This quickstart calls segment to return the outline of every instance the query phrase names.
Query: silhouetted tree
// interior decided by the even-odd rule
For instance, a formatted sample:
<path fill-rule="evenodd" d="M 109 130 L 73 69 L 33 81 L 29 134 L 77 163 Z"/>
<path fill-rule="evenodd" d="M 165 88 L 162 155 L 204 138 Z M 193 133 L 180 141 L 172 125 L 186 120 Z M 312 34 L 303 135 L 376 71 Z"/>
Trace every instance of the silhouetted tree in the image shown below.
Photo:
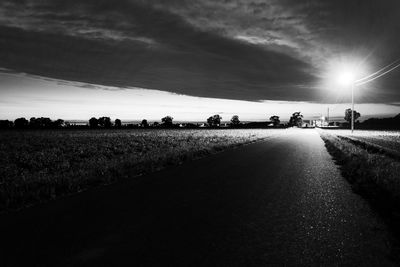
<path fill-rule="evenodd" d="M 207 124 L 208 122 L 209 126 L 216 127 L 220 125 L 222 118 L 220 115 L 217 114 L 212 116 L 207 119 Z"/>
<path fill-rule="evenodd" d="M 345 110 L 345 116 L 344 118 L 347 122 L 351 123 L 352 110 L 353 109 L 349 108 Z M 360 113 L 355 110 L 354 111 L 354 121 L 356 121 L 361 115 Z"/>
<path fill-rule="evenodd" d="M 60 119 L 57 119 L 57 120 L 53 122 L 53 127 L 58 128 L 60 128 L 64 126 L 64 120 Z"/>
<path fill-rule="evenodd" d="M 210 126 L 214 125 L 213 124 L 213 116 L 210 116 L 207 120 L 207 124 Z"/>
<path fill-rule="evenodd" d="M 54 123 L 53 122 L 50 118 L 44 117 L 37 118 L 33 117 L 31 119 L 30 117 L 29 126 L 32 128 L 52 128 L 54 127 Z"/>
<path fill-rule="evenodd" d="M 53 121 L 49 118 L 45 117 L 47 118 L 41 117 L 40 120 L 40 122 L 43 128 L 51 128 L 53 125 Z"/>
<path fill-rule="evenodd" d="M 238 115 L 234 115 L 233 117 L 232 115 L 231 122 L 232 126 L 238 126 L 240 123 L 239 117 Z"/>
<path fill-rule="evenodd" d="M 275 116 L 271 116 L 270 119 L 271 123 L 272 122 L 275 127 L 279 126 L 280 125 L 280 121 L 279 116 L 273 115 Z"/>
<path fill-rule="evenodd" d="M 22 117 L 23 118 L 17 118 L 14 122 L 14 124 L 15 128 L 21 129 L 26 128 L 27 128 L 29 124 L 28 120 Z"/>
<path fill-rule="evenodd" d="M 158 122 L 154 122 L 153 125 L 153 127 L 159 127 L 159 123 Z"/>
<path fill-rule="evenodd" d="M 35 117 L 31 117 L 29 121 L 29 127 L 34 128 L 39 128 L 38 122 Z"/>
<path fill-rule="evenodd" d="M 115 119 L 114 126 L 114 127 L 119 128 L 123 127 L 122 126 L 122 123 L 120 119 Z"/>
<path fill-rule="evenodd" d="M 293 113 L 289 121 L 289 126 L 294 126 L 301 127 L 302 125 L 302 123 L 303 119 L 302 121 L 303 116 L 300 112 L 297 112 Z"/>
<path fill-rule="evenodd" d="M 145 119 L 143 119 L 141 123 L 141 126 L 145 128 L 148 128 L 149 125 L 147 120 Z"/>
<path fill-rule="evenodd" d="M 99 120 L 94 117 L 93 117 L 89 120 L 89 124 L 90 128 L 97 128 L 99 123 L 98 121 Z"/>
<path fill-rule="evenodd" d="M 160 120 L 162 121 L 162 125 L 166 127 L 171 127 L 173 124 L 173 118 L 174 117 L 168 116 L 165 117 Z"/>
<path fill-rule="evenodd" d="M 101 117 L 98 119 L 98 123 L 101 127 L 106 128 L 111 128 L 112 125 L 110 117 Z"/>

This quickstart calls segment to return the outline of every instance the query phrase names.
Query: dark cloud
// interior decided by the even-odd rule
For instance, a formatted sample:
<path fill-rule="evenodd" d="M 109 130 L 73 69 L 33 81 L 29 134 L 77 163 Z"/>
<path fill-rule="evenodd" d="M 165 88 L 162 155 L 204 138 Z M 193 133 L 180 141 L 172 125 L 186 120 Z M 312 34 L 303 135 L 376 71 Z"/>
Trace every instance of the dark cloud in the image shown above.
<path fill-rule="evenodd" d="M 3 67 L 46 76 L 108 85 L 152 88 L 190 95 L 253 100 L 264 99 L 328 101 L 320 91 L 314 88 L 325 60 L 342 53 L 355 53 L 379 66 L 400 55 L 397 55 L 399 25 L 396 21 L 400 9 L 398 1 L 318 0 L 299 1 L 291 0 L 227 0 L 223 1 L 205 0 L 201 1 L 177 0 L 164 1 L 158 0 L 85 0 L 79 1 L 51 0 L 21 0 L 0 2 L 0 23 L 0 60 Z M 399 78 L 398 72 L 388 76 L 383 83 L 375 83 L 371 88 L 380 88 L 381 92 L 371 91 L 377 101 L 400 101 L 400 95 L 396 92 Z"/>

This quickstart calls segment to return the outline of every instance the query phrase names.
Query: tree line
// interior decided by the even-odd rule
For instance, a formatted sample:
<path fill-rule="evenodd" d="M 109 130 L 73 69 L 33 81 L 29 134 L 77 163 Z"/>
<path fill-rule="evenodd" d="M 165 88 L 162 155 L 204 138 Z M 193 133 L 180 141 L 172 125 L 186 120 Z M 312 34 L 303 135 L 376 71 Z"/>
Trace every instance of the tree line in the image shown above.
<path fill-rule="evenodd" d="M 222 118 L 218 113 L 207 118 L 204 123 L 174 123 L 172 116 L 166 116 L 162 118 L 160 122 L 149 123 L 145 118 L 138 124 L 123 124 L 119 118 L 112 121 L 110 117 L 93 117 L 89 119 L 86 125 L 75 125 L 61 119 L 53 120 L 46 117 L 41 117 L 37 118 L 33 117 L 28 120 L 22 117 L 13 121 L 5 120 L 0 120 L 0 129 L 44 129 L 75 128 L 107 129 L 116 128 L 200 128 L 204 127 L 209 128 L 219 128 L 223 127 L 238 128 L 269 128 L 302 127 L 303 123 L 303 115 L 299 112 L 294 112 L 287 123 L 281 123 L 279 116 L 273 115 L 268 120 L 259 122 L 241 122 L 238 115 L 233 115 L 229 122 L 222 124 Z M 367 120 L 362 123 L 358 122 L 357 127 L 365 129 L 400 129 L 400 113 L 392 118 L 378 119 L 372 118 Z M 351 122 L 351 109 L 345 109 L 344 121 Z M 355 122 L 362 115 L 358 112 L 354 111 Z M 344 125 L 347 127 L 349 123 Z"/>
<path fill-rule="evenodd" d="M 0 129 L 9 129 L 13 128 L 20 129 L 46 129 L 69 128 L 92 128 L 90 129 L 103 128 L 107 129 L 114 128 L 182 128 L 180 127 L 193 128 L 202 127 L 217 128 L 222 127 L 221 120 L 222 122 L 222 117 L 218 114 L 211 116 L 203 124 L 199 123 L 196 124 L 192 123 L 174 123 L 174 118 L 171 116 L 166 116 L 162 118 L 160 122 L 154 122 L 150 124 L 145 118 L 139 124 L 123 124 L 121 120 L 117 118 L 113 121 L 108 117 L 104 116 L 99 118 L 93 117 L 89 119 L 86 125 L 78 125 L 70 123 L 61 119 L 53 120 L 47 117 L 42 117 L 38 118 L 32 117 L 29 120 L 23 117 L 17 119 L 13 121 L 7 120 L 0 120 Z M 231 119 L 229 123 L 224 124 L 223 126 L 234 127 L 238 128 L 243 127 L 243 129 L 247 125 L 252 125 L 252 123 L 242 123 L 239 119 L 239 115 L 234 115 Z M 270 121 L 255 123 L 258 124 L 265 124 L 265 126 L 278 127 L 283 127 L 284 125 L 280 123 L 279 116 L 271 116 Z"/>

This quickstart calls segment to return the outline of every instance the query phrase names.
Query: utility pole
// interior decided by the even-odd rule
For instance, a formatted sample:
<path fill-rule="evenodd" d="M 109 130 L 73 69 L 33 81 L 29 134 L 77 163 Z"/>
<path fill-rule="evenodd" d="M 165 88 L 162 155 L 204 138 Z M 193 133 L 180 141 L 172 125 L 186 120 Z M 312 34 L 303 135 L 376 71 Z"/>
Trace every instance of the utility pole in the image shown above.
<path fill-rule="evenodd" d="M 351 121 L 351 132 L 353 135 L 354 129 L 354 89 L 355 85 L 353 81 L 352 85 L 351 90 L 352 88 L 352 106 Z"/>
<path fill-rule="evenodd" d="M 329 113 L 329 106 L 327 109 L 327 123 L 328 125 L 326 126 L 329 126 L 329 118 L 330 120 Z"/>

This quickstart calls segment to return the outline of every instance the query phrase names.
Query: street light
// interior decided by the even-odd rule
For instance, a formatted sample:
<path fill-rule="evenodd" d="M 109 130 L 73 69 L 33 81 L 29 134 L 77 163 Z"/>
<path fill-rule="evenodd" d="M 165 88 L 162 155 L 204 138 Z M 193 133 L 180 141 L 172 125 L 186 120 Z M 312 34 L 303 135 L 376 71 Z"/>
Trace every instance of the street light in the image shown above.
<path fill-rule="evenodd" d="M 353 135 L 354 129 L 354 91 L 355 85 L 354 80 L 351 85 L 352 97 L 352 105 L 351 120 L 351 132 Z"/>
<path fill-rule="evenodd" d="M 343 71 L 338 77 L 338 83 L 343 86 L 347 87 L 350 86 L 351 88 L 351 99 L 352 103 L 351 122 L 351 133 L 355 132 L 354 131 L 354 89 L 356 85 L 355 75 L 353 71 L 349 70 L 345 71 Z"/>

